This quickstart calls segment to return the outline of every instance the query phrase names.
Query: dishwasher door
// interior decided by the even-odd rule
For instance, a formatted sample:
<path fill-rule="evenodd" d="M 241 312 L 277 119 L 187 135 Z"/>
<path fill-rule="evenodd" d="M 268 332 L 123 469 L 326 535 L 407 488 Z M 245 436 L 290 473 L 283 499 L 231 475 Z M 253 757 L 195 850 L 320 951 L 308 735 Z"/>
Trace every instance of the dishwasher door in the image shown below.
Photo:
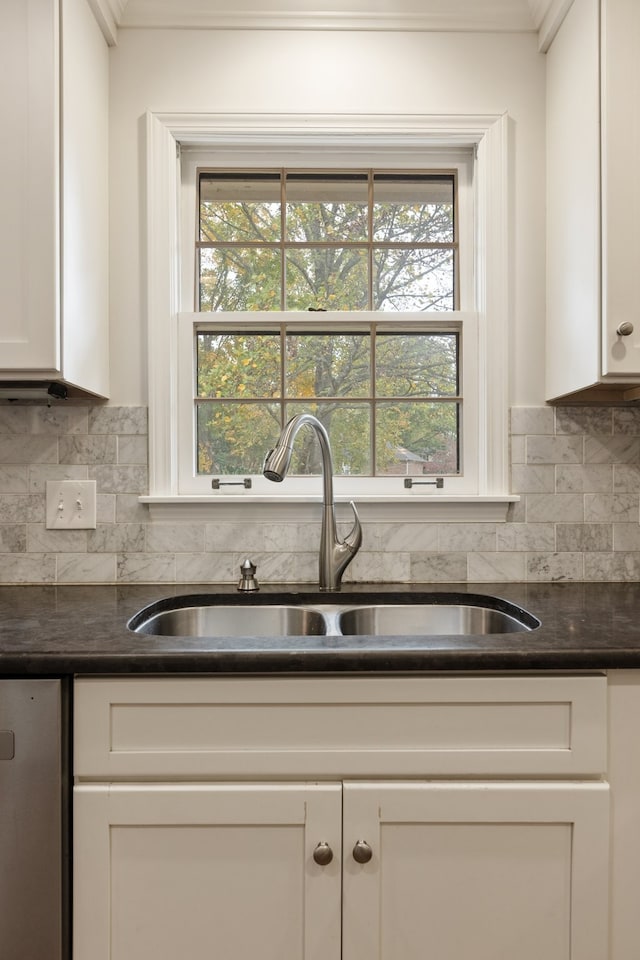
<path fill-rule="evenodd" d="M 67 756 L 64 748 L 65 714 L 64 684 L 60 680 L 42 679 L 1 679 L 0 684 L 0 957 L 4 960 L 66 960 L 68 924 L 65 915 L 68 905 L 66 893 L 68 866 L 63 771 Z"/>

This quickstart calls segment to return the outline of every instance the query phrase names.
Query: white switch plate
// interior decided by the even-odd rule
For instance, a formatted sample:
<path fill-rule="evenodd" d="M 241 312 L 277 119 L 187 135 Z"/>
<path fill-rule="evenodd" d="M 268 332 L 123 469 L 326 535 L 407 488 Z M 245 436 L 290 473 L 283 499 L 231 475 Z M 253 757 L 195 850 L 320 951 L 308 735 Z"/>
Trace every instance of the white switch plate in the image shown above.
<path fill-rule="evenodd" d="M 46 481 L 46 528 L 51 529 L 96 529 L 96 480 L 66 480 L 64 481 Z"/>

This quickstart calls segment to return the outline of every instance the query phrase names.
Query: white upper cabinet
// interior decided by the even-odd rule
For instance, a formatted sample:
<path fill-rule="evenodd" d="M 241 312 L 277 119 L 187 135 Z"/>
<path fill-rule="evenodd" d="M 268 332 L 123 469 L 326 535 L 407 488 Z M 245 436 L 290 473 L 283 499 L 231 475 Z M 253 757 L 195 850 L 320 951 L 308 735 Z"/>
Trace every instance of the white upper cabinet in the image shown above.
<path fill-rule="evenodd" d="M 0 116 L 5 147 L 0 155 L 0 206 L 3 212 L 3 228 L 0 240 L 0 380 L 60 380 L 84 392 L 101 396 L 108 395 L 108 48 L 86 0 L 4 0 L 0 55 L 8 81 L 0 92 Z"/>
<path fill-rule="evenodd" d="M 552 400 L 578 393 L 582 399 L 634 400 L 640 396 L 640 317 L 635 279 L 640 265 L 640 186 L 634 173 L 640 153 L 640 129 L 637 105 L 640 94 L 640 70 L 637 52 L 640 47 L 640 6 L 636 0 L 575 0 L 547 53 L 547 354 L 546 399 Z"/>

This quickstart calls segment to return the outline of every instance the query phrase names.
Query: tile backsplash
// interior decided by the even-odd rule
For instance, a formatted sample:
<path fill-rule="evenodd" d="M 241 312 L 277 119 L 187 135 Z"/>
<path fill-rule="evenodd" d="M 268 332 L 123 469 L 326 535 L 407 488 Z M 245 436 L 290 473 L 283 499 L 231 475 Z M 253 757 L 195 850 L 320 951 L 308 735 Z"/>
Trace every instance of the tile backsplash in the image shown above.
<path fill-rule="evenodd" d="M 316 582 L 319 523 L 153 522 L 137 497 L 147 491 L 147 408 L 110 406 L 2 404 L 0 408 L 0 583 L 33 583 L 236 582 L 240 563 L 248 554 L 258 561 L 260 579 L 265 582 Z M 347 571 L 345 580 L 422 582 L 583 580 L 590 581 L 640 581 L 640 409 L 633 407 L 514 407 L 511 412 L 511 488 L 521 499 L 511 507 L 507 523 L 364 523 L 364 546 Z M 97 528 L 93 530 L 47 530 L 45 526 L 45 481 L 60 479 L 96 479 L 97 489 Z"/>

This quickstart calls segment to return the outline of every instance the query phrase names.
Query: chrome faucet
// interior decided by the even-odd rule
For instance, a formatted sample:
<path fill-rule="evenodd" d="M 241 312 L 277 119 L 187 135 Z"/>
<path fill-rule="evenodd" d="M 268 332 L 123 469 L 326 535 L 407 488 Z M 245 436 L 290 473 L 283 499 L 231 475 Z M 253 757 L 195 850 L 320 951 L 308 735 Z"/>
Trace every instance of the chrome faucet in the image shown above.
<path fill-rule="evenodd" d="M 323 480 L 323 510 L 319 559 L 319 586 L 322 591 L 340 591 L 341 579 L 344 571 L 359 549 L 362 542 L 362 530 L 355 504 L 351 502 L 355 520 L 353 527 L 343 541 L 338 540 L 333 493 L 333 471 L 331 451 L 327 431 L 318 419 L 310 414 L 304 413 L 293 417 L 285 426 L 275 447 L 267 453 L 264 463 L 263 472 L 267 479 L 280 483 L 286 475 L 289 468 L 295 438 L 301 426 L 310 425 L 315 431 L 321 448 Z"/>

